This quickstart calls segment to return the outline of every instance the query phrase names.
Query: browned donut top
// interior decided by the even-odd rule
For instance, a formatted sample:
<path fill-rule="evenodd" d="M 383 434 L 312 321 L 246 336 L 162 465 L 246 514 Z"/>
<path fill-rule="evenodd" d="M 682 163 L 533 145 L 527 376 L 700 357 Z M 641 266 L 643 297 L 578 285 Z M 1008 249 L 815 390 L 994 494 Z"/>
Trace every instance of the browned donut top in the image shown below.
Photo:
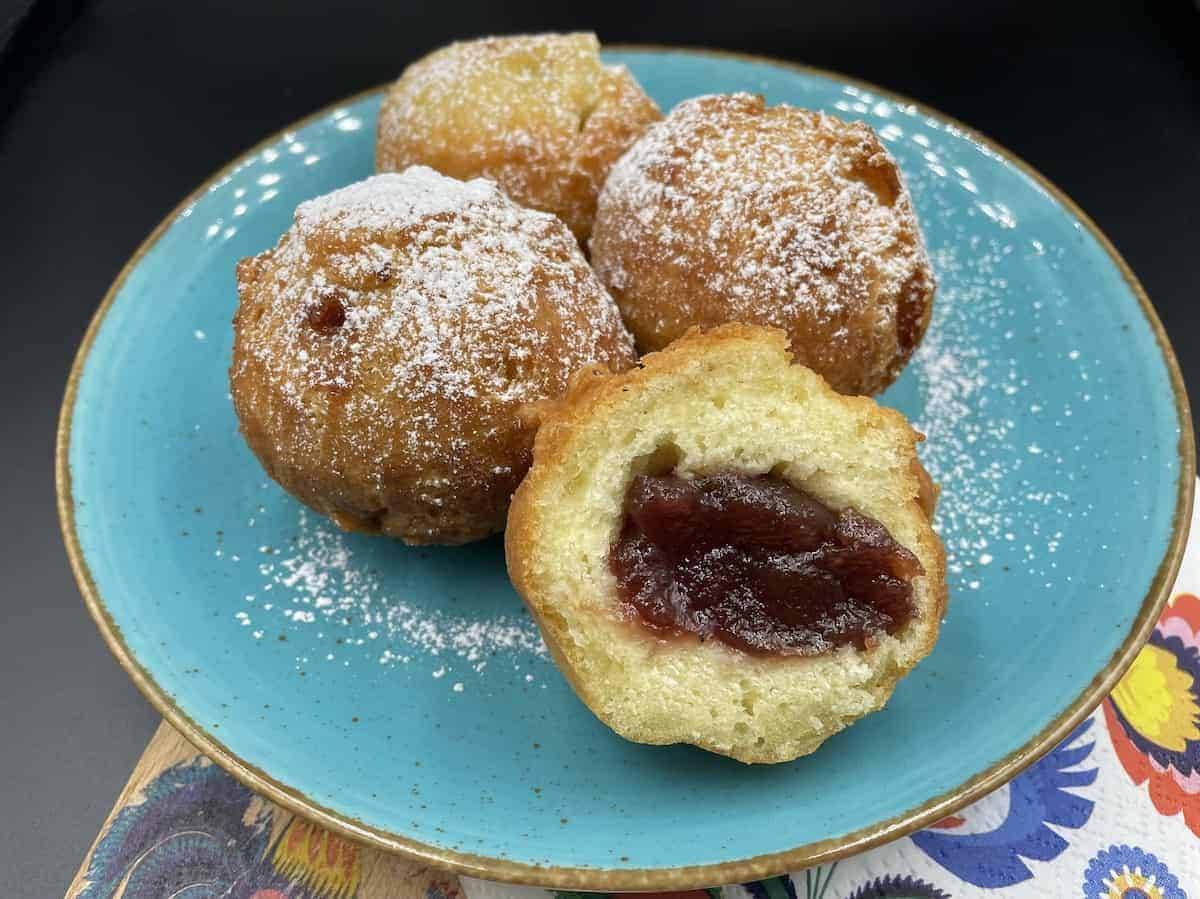
<path fill-rule="evenodd" d="M 648 132 L 614 167 L 601 194 L 592 244 L 593 262 L 603 281 L 612 288 L 643 350 L 660 348 L 694 325 L 711 327 L 734 320 L 787 329 L 798 356 L 843 390 L 873 387 L 897 371 L 921 339 L 934 280 L 910 201 L 895 164 L 869 126 L 783 105 L 768 108 L 759 96 L 736 94 L 687 99 Z M 846 367 L 848 357 L 861 369 Z"/>
<path fill-rule="evenodd" d="M 572 372 L 585 364 L 630 359 L 633 349 L 612 302 L 587 265 L 569 231 L 553 216 L 520 208 L 488 181 L 459 182 L 419 166 L 400 174 L 379 175 L 298 206 L 293 225 L 275 248 L 242 263 L 238 272 L 241 297 L 233 374 L 236 387 L 240 371 L 254 369 L 255 390 L 268 389 L 271 400 L 257 403 L 259 416 L 288 425 L 288 452 L 320 454 L 334 446 L 387 468 L 452 461 L 467 468 L 487 455 L 488 441 L 505 443 L 521 404 L 560 394 Z M 336 398 L 337 417 L 326 414 Z"/>
<path fill-rule="evenodd" d="M 412 164 L 424 164 L 457 178 L 484 176 L 496 181 L 509 195 L 523 205 L 558 214 L 581 240 L 590 233 L 598 194 L 612 164 L 661 113 L 624 67 L 603 65 L 599 55 L 599 42 L 593 33 L 517 35 L 452 43 L 411 64 L 386 94 L 378 119 L 377 170 L 400 170 Z"/>

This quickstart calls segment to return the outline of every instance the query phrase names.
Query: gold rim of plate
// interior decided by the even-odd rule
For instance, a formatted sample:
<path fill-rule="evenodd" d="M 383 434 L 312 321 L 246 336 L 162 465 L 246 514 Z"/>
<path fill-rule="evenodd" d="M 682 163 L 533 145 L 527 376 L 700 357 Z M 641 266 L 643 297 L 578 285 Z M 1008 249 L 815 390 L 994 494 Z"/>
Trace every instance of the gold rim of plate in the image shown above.
<path fill-rule="evenodd" d="M 161 221 L 122 268 L 92 318 L 70 370 L 59 418 L 56 445 L 56 492 L 60 525 L 71 567 L 87 607 L 113 655 L 148 701 L 199 750 L 256 793 L 344 837 L 430 865 L 483 879 L 565 889 L 624 891 L 686 889 L 749 881 L 830 862 L 879 846 L 936 822 L 1007 783 L 1063 740 L 1110 692 L 1148 638 L 1169 595 L 1182 560 L 1190 520 L 1196 472 L 1195 447 L 1189 405 L 1179 365 L 1160 320 L 1143 287 L 1106 235 L 1069 197 L 1026 162 L 972 128 L 904 96 L 839 73 L 766 57 L 711 49 L 641 44 L 605 47 L 618 51 L 698 54 L 763 63 L 856 86 L 941 120 L 1010 161 L 1076 217 L 1108 254 L 1137 299 L 1155 335 L 1168 370 L 1181 430 L 1179 443 L 1180 471 L 1171 539 L 1137 615 L 1122 644 L 1082 693 L 1025 745 L 953 789 L 900 814 L 856 831 L 773 853 L 709 865 L 644 869 L 541 865 L 443 849 L 380 829 L 327 808 L 240 758 L 175 704 L 134 657 L 98 592 L 80 547 L 75 524 L 69 456 L 72 416 L 79 380 L 93 341 L 112 302 L 133 269 L 182 212 L 243 159 L 338 108 L 386 89 L 380 85 L 324 107 L 251 147 L 204 182 Z"/>

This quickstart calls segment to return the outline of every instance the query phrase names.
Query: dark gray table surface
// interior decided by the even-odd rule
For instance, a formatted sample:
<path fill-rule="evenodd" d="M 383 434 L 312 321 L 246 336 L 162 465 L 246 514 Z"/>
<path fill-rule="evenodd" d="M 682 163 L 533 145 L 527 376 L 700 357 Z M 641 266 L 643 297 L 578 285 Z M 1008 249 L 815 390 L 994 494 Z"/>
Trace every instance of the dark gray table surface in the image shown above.
<path fill-rule="evenodd" d="M 60 37 L 49 30 L 74 10 L 43 18 L 36 39 L 7 49 L 0 61 L 0 370 L 4 422 L 0 443 L 5 505 L 0 596 L 0 896 L 60 896 L 159 719 L 109 656 L 78 598 L 58 535 L 52 475 L 54 429 L 66 372 L 89 317 L 119 267 L 150 229 L 196 184 L 245 147 L 322 104 L 394 77 L 407 61 L 452 38 L 494 32 L 591 27 L 605 40 L 709 45 L 779 56 L 845 72 L 914 96 L 977 127 L 1031 162 L 1074 197 L 1108 233 L 1141 277 L 1176 343 L 1193 390 L 1200 384 L 1200 352 L 1191 349 L 1200 316 L 1195 289 L 1200 200 L 1200 14 L 1188 3 L 1062 5 L 992 0 L 976 2 L 785 4 L 696 2 L 680 6 L 447 3 L 438 4 L 261 2 L 141 4 L 115 1 L 85 4 Z"/>

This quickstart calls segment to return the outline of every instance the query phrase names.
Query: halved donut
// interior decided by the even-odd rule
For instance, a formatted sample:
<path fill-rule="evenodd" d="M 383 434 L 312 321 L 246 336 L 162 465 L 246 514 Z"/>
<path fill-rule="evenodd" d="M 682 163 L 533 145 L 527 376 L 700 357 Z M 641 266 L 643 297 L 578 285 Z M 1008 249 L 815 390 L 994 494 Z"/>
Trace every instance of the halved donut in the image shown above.
<path fill-rule="evenodd" d="M 556 661 L 580 697 L 605 724 L 629 740 L 653 744 L 688 743 L 747 762 L 782 762 L 812 752 L 828 737 L 885 704 L 899 679 L 933 649 L 946 603 L 943 547 L 931 527 L 934 490 L 915 453 L 920 437 L 900 414 L 863 397 L 840 396 L 816 373 L 791 361 L 783 331 L 731 324 L 704 334 L 692 333 L 622 375 L 596 368 L 577 376 L 566 398 L 543 409 L 531 471 L 517 492 L 508 516 L 506 547 L 509 576 L 537 619 Z"/>

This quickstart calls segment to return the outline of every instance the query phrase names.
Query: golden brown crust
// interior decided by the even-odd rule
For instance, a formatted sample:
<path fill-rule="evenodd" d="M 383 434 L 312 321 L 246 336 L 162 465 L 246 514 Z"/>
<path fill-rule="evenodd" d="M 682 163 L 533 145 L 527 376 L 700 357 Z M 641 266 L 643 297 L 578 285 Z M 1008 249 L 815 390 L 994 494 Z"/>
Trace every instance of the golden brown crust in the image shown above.
<path fill-rule="evenodd" d="M 413 63 L 387 92 L 380 112 L 376 153 L 377 171 L 398 171 L 417 163 L 461 179 L 483 176 L 496 181 L 517 203 L 558 215 L 582 242 L 591 232 L 597 196 L 613 163 L 661 113 L 625 68 L 601 65 L 598 40 L 591 34 L 541 34 L 482 39 L 448 45 Z"/>
<path fill-rule="evenodd" d="M 894 162 L 870 127 L 787 106 L 766 107 L 761 96 L 739 94 L 701 97 L 680 103 L 663 122 L 653 125 L 613 169 L 600 197 L 591 244 L 593 265 L 614 296 L 642 352 L 661 349 L 694 325 L 707 329 L 732 321 L 778 327 L 788 332 L 797 359 L 822 374 L 841 393 L 875 394 L 894 380 L 920 342 L 929 321 L 935 283 L 909 196 Z"/>
<path fill-rule="evenodd" d="M 488 182 L 459 183 L 424 168 L 377 177 L 299 207 L 294 225 L 275 248 L 239 264 L 231 390 L 243 435 L 269 474 L 290 492 L 346 529 L 388 534 L 412 543 L 463 543 L 501 531 L 510 497 L 529 463 L 534 427 L 519 417 L 521 405 L 560 394 L 574 368 L 599 360 L 620 368 L 634 363 L 632 344 L 610 299 L 599 285 L 567 229 L 551 216 L 518 208 Z"/>
<path fill-rule="evenodd" d="M 940 494 L 940 485 L 933 481 L 928 472 L 919 460 L 914 459 L 913 469 L 920 485 L 919 500 L 921 507 L 928 518 L 932 520 L 936 511 L 937 504 Z"/>
<path fill-rule="evenodd" d="M 840 729 L 849 721 L 836 722 L 810 737 L 732 746 L 724 738 L 698 731 L 685 736 L 664 729 L 629 723 L 613 711 L 605 680 L 581 675 L 579 638 L 562 605 L 562 572 L 546 559 L 548 510 L 563 500 L 564 474 L 587 452 L 586 443 L 595 438 L 595 423 L 623 416 L 631 398 L 667 378 L 674 378 L 704 362 L 711 352 L 727 350 L 731 343 L 743 342 L 776 352 L 786 347 L 787 337 L 780 331 L 731 323 L 704 333 L 693 331 L 665 351 L 644 356 L 637 368 L 613 375 L 596 366 L 578 371 L 563 399 L 539 406 L 542 423 L 535 440 L 533 466 L 512 499 L 505 538 L 506 557 L 510 578 L 537 621 L 556 662 L 579 696 L 599 717 L 623 735 L 640 742 L 663 743 L 683 741 L 748 762 L 780 762 L 813 751 L 830 733 Z M 911 455 L 910 476 L 896 487 L 911 498 L 893 514 L 914 525 L 910 546 L 925 568 L 925 607 L 918 641 L 882 675 L 883 680 L 873 688 L 873 709 L 883 705 L 897 680 L 933 649 L 946 602 L 944 549 L 929 525 L 932 483 L 914 455 L 920 437 L 899 414 L 864 397 L 843 396 L 839 400 L 861 420 L 860 429 L 887 429 L 894 434 L 901 451 Z M 615 597 L 596 601 L 616 605 Z"/>

